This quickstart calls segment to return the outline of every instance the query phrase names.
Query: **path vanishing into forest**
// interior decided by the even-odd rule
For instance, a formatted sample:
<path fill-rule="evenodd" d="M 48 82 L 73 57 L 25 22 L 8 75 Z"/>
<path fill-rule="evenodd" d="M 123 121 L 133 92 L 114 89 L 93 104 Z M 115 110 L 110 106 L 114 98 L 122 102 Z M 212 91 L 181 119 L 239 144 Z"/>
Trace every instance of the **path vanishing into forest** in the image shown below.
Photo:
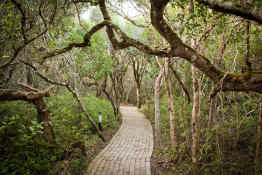
<path fill-rule="evenodd" d="M 119 130 L 104 150 L 101 151 L 98 155 L 91 163 L 88 169 L 87 175 L 151 175 L 150 160 L 153 149 L 153 133 L 151 125 L 149 121 L 145 117 L 136 107 L 126 106 L 121 106 L 120 109 L 123 117 L 123 121 L 121 126 Z"/>

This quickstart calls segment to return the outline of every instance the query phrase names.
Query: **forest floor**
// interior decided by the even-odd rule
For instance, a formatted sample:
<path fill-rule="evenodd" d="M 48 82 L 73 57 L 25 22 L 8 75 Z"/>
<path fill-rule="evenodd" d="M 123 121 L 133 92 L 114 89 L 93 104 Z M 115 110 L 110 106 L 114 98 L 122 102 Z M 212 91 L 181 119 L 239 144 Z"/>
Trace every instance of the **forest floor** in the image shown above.
<path fill-rule="evenodd" d="M 145 117 L 142 113 L 138 112 L 137 107 L 127 106 L 121 106 L 122 120 L 122 124 L 119 130 L 106 147 L 106 148 L 101 151 L 91 163 L 88 169 L 88 175 L 108 175 L 112 174 L 117 175 L 151 175 L 150 160 L 153 149 L 153 135 L 152 128 L 150 123 Z"/>

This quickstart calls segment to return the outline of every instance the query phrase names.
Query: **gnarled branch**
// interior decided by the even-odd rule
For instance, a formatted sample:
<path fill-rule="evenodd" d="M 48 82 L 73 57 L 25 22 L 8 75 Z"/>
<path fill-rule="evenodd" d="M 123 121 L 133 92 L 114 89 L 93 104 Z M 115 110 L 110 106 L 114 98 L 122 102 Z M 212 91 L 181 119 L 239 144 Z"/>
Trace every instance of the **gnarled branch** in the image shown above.
<path fill-rule="evenodd" d="M 40 90 L 37 92 L 32 92 L 21 91 L 10 89 L 0 89 L 0 101 L 9 101 L 22 100 L 26 101 L 31 102 L 34 100 L 45 97 L 49 97 L 50 96 L 50 92 L 51 88 L 46 89 L 41 91 Z"/>
<path fill-rule="evenodd" d="M 245 19 L 253 20 L 261 24 L 262 24 L 262 6 L 261 0 L 255 0 L 250 2 L 249 0 L 243 0 L 239 1 L 231 0 L 223 1 L 225 0 L 196 0 L 200 3 L 201 3 L 214 10 L 217 11 L 230 14 L 236 15 L 241 17 Z"/>
<path fill-rule="evenodd" d="M 101 29 L 110 22 L 106 20 L 102 22 L 98 24 L 97 24 L 93 27 L 92 27 L 90 31 L 86 33 L 84 37 L 84 41 L 80 43 L 71 43 L 67 46 L 61 49 L 58 49 L 54 51 L 48 53 L 43 57 L 41 59 L 41 64 L 43 64 L 46 59 L 52 57 L 65 53 L 73 49 L 74 48 L 80 48 L 90 46 L 90 39 L 94 33 L 95 33 Z"/>

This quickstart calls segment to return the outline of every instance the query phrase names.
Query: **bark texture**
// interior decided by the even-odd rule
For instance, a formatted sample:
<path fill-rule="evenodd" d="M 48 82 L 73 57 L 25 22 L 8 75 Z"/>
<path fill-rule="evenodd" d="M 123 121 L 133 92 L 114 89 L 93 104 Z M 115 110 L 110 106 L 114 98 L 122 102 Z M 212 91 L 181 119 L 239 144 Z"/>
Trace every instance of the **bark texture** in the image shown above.
<path fill-rule="evenodd" d="M 161 130 L 161 123 L 160 106 L 160 89 L 161 83 L 163 76 L 163 70 L 160 70 L 160 71 L 155 81 L 154 96 L 155 113 L 155 139 L 156 147 L 159 148 L 162 146 L 162 142 L 161 135 L 162 137 Z"/>
<path fill-rule="evenodd" d="M 142 103 L 141 94 L 141 87 L 142 79 L 144 74 L 145 68 L 145 63 L 143 58 L 139 59 L 141 58 L 131 57 L 130 60 L 132 65 L 133 73 L 136 85 L 136 99 L 137 107 L 140 108 L 141 108 Z"/>
<path fill-rule="evenodd" d="M 141 89 L 140 85 L 137 84 L 136 87 L 136 95 L 137 107 L 140 108 L 141 108 Z"/>
<path fill-rule="evenodd" d="M 175 146 L 177 143 L 176 135 L 175 130 L 176 125 L 175 121 L 174 104 L 172 90 L 171 80 L 170 77 L 169 62 L 169 58 L 165 58 L 164 69 L 164 75 L 165 79 L 166 87 L 168 98 L 168 107 L 170 123 L 170 140 L 171 146 Z"/>
<path fill-rule="evenodd" d="M 200 125 L 200 90 L 199 83 L 198 79 L 197 72 L 196 68 L 192 66 L 192 75 L 193 93 L 193 102 L 192 117 L 191 121 L 192 133 L 192 145 L 191 149 L 192 153 L 193 171 L 193 174 L 197 174 L 197 170 L 198 154 L 199 143 Z"/>
<path fill-rule="evenodd" d="M 215 117 L 216 113 L 216 98 L 218 97 L 214 96 L 212 97 L 211 97 L 210 101 L 209 112 L 208 127 L 208 128 L 212 128 L 214 119 L 216 116 Z"/>
<path fill-rule="evenodd" d="M 261 24 L 262 24 L 262 2 L 259 0 L 250 1 L 248 0 L 244 0 L 238 1 L 230 0 L 224 1 L 226 0 L 196 0 L 199 2 L 217 11 L 221 11 L 220 12 L 232 14 L 243 17 L 243 18 L 253 20 Z"/>

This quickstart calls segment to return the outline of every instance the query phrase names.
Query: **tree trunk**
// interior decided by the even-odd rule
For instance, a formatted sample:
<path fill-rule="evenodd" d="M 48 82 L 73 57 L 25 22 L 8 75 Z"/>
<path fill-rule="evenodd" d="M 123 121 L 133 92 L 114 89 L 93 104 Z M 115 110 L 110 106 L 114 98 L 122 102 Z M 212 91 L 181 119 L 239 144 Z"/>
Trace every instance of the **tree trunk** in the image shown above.
<path fill-rule="evenodd" d="M 155 81 L 154 98 L 155 98 L 154 102 L 155 100 L 155 138 L 156 148 L 160 148 L 162 146 L 161 133 L 161 126 L 160 109 L 160 89 L 161 81 L 163 77 L 163 70 L 160 70 L 160 71 Z"/>
<path fill-rule="evenodd" d="M 200 99 L 199 84 L 197 75 L 197 71 L 195 67 L 193 66 L 192 65 L 192 70 L 193 96 L 193 101 L 192 118 L 191 122 L 192 132 L 192 145 L 191 149 L 192 153 L 193 171 L 192 170 L 193 175 L 196 175 L 197 173 L 198 154 L 199 141 L 200 125 L 199 121 L 200 119 Z"/>
<path fill-rule="evenodd" d="M 96 97 L 100 97 L 102 93 L 102 90 L 100 89 L 102 89 L 100 84 L 98 83 L 97 82 L 96 89 Z"/>
<path fill-rule="evenodd" d="M 145 60 L 142 58 L 143 59 L 139 59 L 136 57 L 131 57 L 130 60 L 132 64 L 133 73 L 136 85 L 136 104 L 138 108 L 141 108 L 141 85 L 142 79 L 145 69 L 145 63 L 141 60 Z"/>
<path fill-rule="evenodd" d="M 165 58 L 164 72 L 165 78 L 166 87 L 168 98 L 168 107 L 170 122 L 170 140 L 171 146 L 175 146 L 177 144 L 176 142 L 175 125 L 176 125 L 175 122 L 174 105 L 172 91 L 171 81 L 170 77 L 169 64 L 169 58 Z"/>
<path fill-rule="evenodd" d="M 43 98 L 40 98 L 33 101 L 37 109 L 38 116 L 37 117 L 39 123 L 43 123 L 44 129 L 44 137 L 49 144 L 54 144 L 55 142 L 55 137 L 53 129 L 51 125 L 51 123 L 49 119 L 49 110 L 48 110 Z"/>
<path fill-rule="evenodd" d="M 24 84 L 20 84 L 21 86 L 27 90 L 27 91 L 15 91 L 17 90 L 1 89 L 0 92 L 0 101 L 11 101 L 22 100 L 31 103 L 33 103 L 37 109 L 38 114 L 37 118 L 39 123 L 43 123 L 44 129 L 44 134 L 43 132 L 44 137 L 48 143 L 53 144 L 55 143 L 55 138 L 53 130 L 49 120 L 49 112 L 46 105 L 44 101 L 44 97 L 49 97 L 50 93 L 49 92 L 51 88 L 41 91 L 30 86 Z M 31 92 L 26 92 L 29 91 Z"/>
<path fill-rule="evenodd" d="M 67 86 L 67 88 L 73 95 L 73 96 L 77 101 L 82 112 L 86 114 L 85 115 L 90 123 L 97 133 L 98 135 L 102 140 L 103 141 L 105 142 L 106 141 L 102 133 L 99 129 L 95 122 L 89 114 L 84 105 L 82 100 L 81 100 L 79 95 L 77 89 L 73 90 L 70 86 Z"/>
<path fill-rule="evenodd" d="M 127 103 L 129 103 L 129 97 L 133 87 L 131 86 L 132 87 L 128 87 L 125 98 L 124 102 L 125 101 Z"/>
<path fill-rule="evenodd" d="M 209 112 L 208 124 L 208 128 L 211 129 L 213 125 L 213 123 L 216 113 L 216 96 L 212 96 L 214 97 L 211 97 L 210 101 Z"/>
<path fill-rule="evenodd" d="M 32 70 L 29 68 L 25 68 L 27 69 L 26 76 L 26 84 L 27 84 L 33 87 L 33 79 Z"/>
<path fill-rule="evenodd" d="M 137 82 L 136 85 L 136 97 L 137 107 L 140 108 L 141 108 L 141 92 L 140 83 Z"/>
<path fill-rule="evenodd" d="M 102 86 L 102 90 L 104 94 L 105 94 L 107 98 L 110 102 L 114 112 L 114 116 L 117 121 L 118 117 L 119 109 L 117 106 L 117 103 L 116 105 L 113 99 L 113 97 L 111 97 L 109 93 L 108 93 L 106 89 L 107 87 L 106 88 L 107 84 L 107 74 L 104 80 L 104 82 Z"/>
<path fill-rule="evenodd" d="M 255 163 L 255 174 L 258 175 L 259 173 L 258 171 L 259 167 L 258 167 L 260 164 L 261 167 L 261 163 L 259 164 L 260 160 L 259 161 L 260 157 L 259 156 L 261 151 L 260 146 L 261 148 L 262 136 L 262 102 L 260 102 L 259 107 L 259 111 L 260 109 L 259 114 L 258 124 L 257 135 L 256 148 Z"/>

